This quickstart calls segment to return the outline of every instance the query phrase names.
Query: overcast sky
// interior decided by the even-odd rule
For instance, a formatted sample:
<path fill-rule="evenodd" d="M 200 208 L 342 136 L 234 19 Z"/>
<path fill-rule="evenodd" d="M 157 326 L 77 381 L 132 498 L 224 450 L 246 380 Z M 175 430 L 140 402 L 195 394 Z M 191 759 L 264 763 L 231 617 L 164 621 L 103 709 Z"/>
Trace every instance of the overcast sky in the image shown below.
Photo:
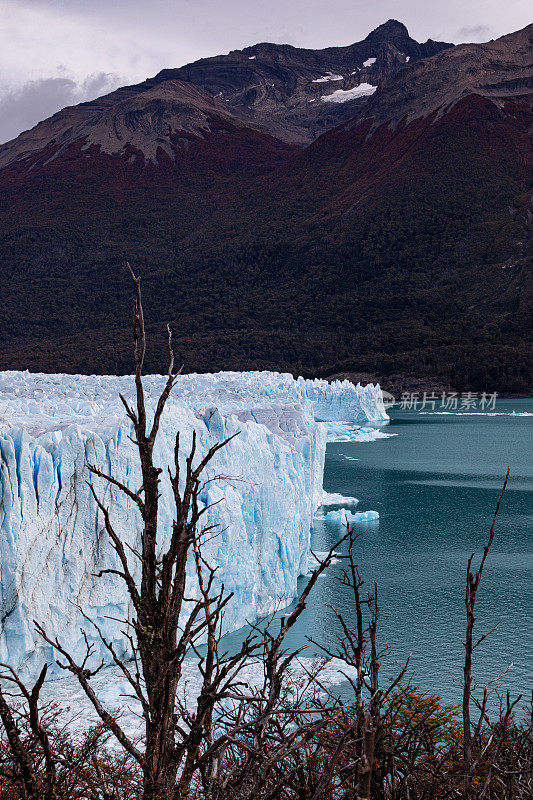
<path fill-rule="evenodd" d="M 391 17 L 404 22 L 415 39 L 423 42 L 428 38 L 455 42 L 486 41 L 523 27 L 533 21 L 530 0 L 372 0 L 258 0 L 40 0 L 0 0 L 0 142 L 7 141 L 64 106 L 96 97 L 121 85 L 141 80 L 166 67 L 178 66 L 201 57 L 223 53 L 262 41 L 269 41 L 316 48 L 332 45 L 346 45 L 364 38 L 373 29 Z"/>

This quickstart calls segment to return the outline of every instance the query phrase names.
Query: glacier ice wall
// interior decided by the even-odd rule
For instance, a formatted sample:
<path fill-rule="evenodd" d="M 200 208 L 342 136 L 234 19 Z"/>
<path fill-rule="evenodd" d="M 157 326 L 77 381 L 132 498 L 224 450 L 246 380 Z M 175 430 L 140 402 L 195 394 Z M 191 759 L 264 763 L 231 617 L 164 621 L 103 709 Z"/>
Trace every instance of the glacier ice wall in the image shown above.
<path fill-rule="evenodd" d="M 115 527 L 134 548 L 139 543 L 140 519 L 132 502 L 87 471 L 87 464 L 95 464 L 136 490 L 141 482 L 136 450 L 128 437 L 132 431 L 117 395 L 120 391 L 133 402 L 132 377 L 50 375 L 3 371 L 0 382 L 0 660 L 30 670 L 53 655 L 34 632 L 33 619 L 79 654 L 82 645 L 80 608 L 105 631 L 119 652 L 128 653 L 128 643 L 119 622 L 129 611 L 123 585 L 115 576 L 93 577 L 100 569 L 114 565 L 115 558 L 103 529 L 103 521 L 89 489 L 89 480 L 110 510 Z M 345 382 L 307 381 L 276 373 L 224 373 L 211 375 L 187 375 L 180 377 L 163 417 L 155 453 L 156 462 L 163 468 L 171 461 L 176 430 L 180 431 L 183 458 L 189 450 L 193 429 L 197 434 L 199 455 L 215 442 L 240 430 L 240 435 L 218 453 L 211 465 L 211 476 L 222 475 L 226 478 L 208 483 L 200 499 L 207 505 L 222 500 L 205 514 L 205 525 L 218 524 L 218 534 L 204 549 L 209 561 L 218 565 L 227 590 L 234 593 L 225 621 L 228 631 L 294 598 L 299 575 L 305 574 L 312 515 L 321 502 L 326 429 L 320 421 L 386 420 L 379 387 L 359 387 Z M 169 481 L 163 479 L 159 535 L 163 543 L 173 519 Z M 159 375 L 144 378 L 148 408 L 155 402 L 165 380 Z"/>

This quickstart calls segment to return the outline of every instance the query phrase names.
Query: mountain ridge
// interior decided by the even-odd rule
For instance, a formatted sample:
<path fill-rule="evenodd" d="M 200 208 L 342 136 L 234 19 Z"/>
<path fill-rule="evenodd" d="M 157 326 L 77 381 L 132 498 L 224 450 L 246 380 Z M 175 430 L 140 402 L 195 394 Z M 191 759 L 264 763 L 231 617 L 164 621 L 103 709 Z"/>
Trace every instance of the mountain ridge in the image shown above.
<path fill-rule="evenodd" d="M 353 88 L 368 79 L 378 81 L 389 78 L 412 53 L 413 59 L 424 57 L 452 45 L 428 41 L 423 46 L 411 39 L 404 25 L 386 23 L 361 42 L 343 47 L 315 50 L 265 43 L 200 60 L 179 68 L 162 70 L 155 76 L 143 82 L 120 88 L 100 98 L 64 109 L 13 140 L 0 146 L 0 169 L 13 161 L 33 155 L 48 140 L 59 138 L 59 144 L 70 143 L 85 135 L 88 127 L 98 127 L 101 117 L 109 116 L 114 108 L 139 106 L 151 96 L 180 103 L 179 90 L 174 98 L 170 87 L 189 87 L 191 108 L 210 106 L 214 116 L 225 118 L 230 114 L 236 125 L 238 120 L 251 127 L 271 134 L 289 143 L 307 144 L 321 131 L 332 127 L 350 116 L 353 102 L 342 108 L 340 103 L 327 107 L 320 103 L 321 96 L 340 88 Z M 153 139 L 148 146 L 151 161 L 154 156 L 154 142 L 165 137 L 160 130 L 155 130 Z M 393 41 L 402 45 L 407 53 L 392 53 Z M 179 116 L 168 109 L 166 116 L 170 124 Z M 334 72 L 342 68 L 345 73 L 340 81 Z M 375 62 L 365 68 L 364 61 L 373 58 Z M 335 76 L 335 80 L 323 78 L 325 72 Z M 169 151 L 168 140 L 163 142 L 164 148 Z M 311 102 L 317 103 L 316 110 L 310 108 Z M 95 138 L 88 133 L 88 144 Z M 387 41 L 387 32 L 392 36 L 392 42 Z M 42 137 L 35 139 L 35 131 Z"/>

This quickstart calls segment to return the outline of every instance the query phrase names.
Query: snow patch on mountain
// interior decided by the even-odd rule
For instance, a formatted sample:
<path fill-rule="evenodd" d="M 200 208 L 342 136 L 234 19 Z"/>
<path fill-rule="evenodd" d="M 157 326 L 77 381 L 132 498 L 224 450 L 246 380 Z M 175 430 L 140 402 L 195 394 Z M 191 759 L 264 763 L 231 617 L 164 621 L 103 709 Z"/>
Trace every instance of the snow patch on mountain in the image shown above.
<path fill-rule="evenodd" d="M 360 97 L 370 96 L 375 92 L 378 87 L 367 83 L 362 83 L 359 85 L 348 90 L 339 89 L 328 95 L 321 96 L 321 100 L 324 102 L 343 103 Z"/>

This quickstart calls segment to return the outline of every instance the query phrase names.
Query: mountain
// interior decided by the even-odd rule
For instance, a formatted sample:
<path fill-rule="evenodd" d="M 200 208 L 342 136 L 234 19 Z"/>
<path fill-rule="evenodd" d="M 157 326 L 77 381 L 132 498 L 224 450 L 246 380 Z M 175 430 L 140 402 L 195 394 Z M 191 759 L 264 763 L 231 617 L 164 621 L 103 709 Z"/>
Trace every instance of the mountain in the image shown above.
<path fill-rule="evenodd" d="M 83 141 L 85 147 L 95 144 L 106 154 L 122 153 L 127 155 L 132 148 L 142 152 L 145 158 L 154 162 L 158 147 L 171 156 L 179 142 L 179 130 L 196 135 L 209 128 L 208 119 L 217 118 L 238 126 L 240 120 L 254 129 L 267 132 L 286 142 L 305 144 L 313 140 L 318 134 L 351 117 L 366 95 L 408 63 L 434 54 L 452 45 L 431 41 L 421 44 L 410 38 L 405 25 L 391 20 L 375 30 L 363 41 L 349 46 L 312 50 L 267 43 L 260 44 L 224 55 L 200 60 L 177 69 L 167 69 L 141 84 L 125 87 L 94 101 L 67 108 L 0 148 L 0 167 L 45 152 L 56 157 L 72 144 Z M 340 98 L 335 95 L 339 91 L 351 93 Z M 334 98 L 329 102 L 321 102 L 322 97 Z"/>
<path fill-rule="evenodd" d="M 128 258 L 143 275 L 146 316 L 152 323 L 151 369 L 164 368 L 164 320 L 172 324 L 186 370 L 274 368 L 314 375 L 362 371 L 384 380 L 402 373 L 464 390 L 530 391 L 527 332 L 531 285 L 533 26 L 486 44 L 415 43 L 402 24 L 390 20 L 357 45 L 314 51 L 266 43 L 162 73 L 144 83 L 62 111 L 0 148 L 1 314 L 0 360 L 4 368 L 70 372 L 128 372 L 131 367 L 128 324 L 130 285 L 122 262 Z"/>

